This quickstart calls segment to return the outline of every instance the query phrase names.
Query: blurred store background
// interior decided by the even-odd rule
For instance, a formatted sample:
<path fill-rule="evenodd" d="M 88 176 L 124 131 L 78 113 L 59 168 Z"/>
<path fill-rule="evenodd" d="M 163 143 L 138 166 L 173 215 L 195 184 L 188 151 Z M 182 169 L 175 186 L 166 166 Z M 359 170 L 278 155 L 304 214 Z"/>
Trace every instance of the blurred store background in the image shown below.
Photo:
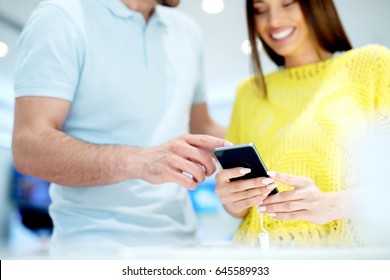
<path fill-rule="evenodd" d="M 0 0 L 0 243 L 0 250 L 9 250 L 13 255 L 28 256 L 45 253 L 51 232 L 51 221 L 47 214 L 47 207 L 50 202 L 47 192 L 49 184 L 38 179 L 20 174 L 13 169 L 10 149 L 13 120 L 13 74 L 16 57 L 16 48 L 18 37 L 28 17 L 40 0 Z M 221 124 L 228 125 L 236 87 L 241 80 L 250 74 L 244 0 L 181 0 L 180 9 L 195 19 L 203 31 L 206 59 L 206 71 L 209 105 L 213 117 Z M 389 16 L 390 0 L 376 0 L 368 2 L 364 0 L 335 0 L 347 32 L 355 48 L 370 43 L 382 44 L 390 49 Z M 224 211 L 214 192 L 214 178 L 210 178 L 195 191 L 190 193 L 194 206 L 199 218 L 199 230 L 201 239 L 204 244 L 222 244 L 229 243 L 239 221 L 228 216 Z M 264 73 L 276 69 L 263 53 Z"/>

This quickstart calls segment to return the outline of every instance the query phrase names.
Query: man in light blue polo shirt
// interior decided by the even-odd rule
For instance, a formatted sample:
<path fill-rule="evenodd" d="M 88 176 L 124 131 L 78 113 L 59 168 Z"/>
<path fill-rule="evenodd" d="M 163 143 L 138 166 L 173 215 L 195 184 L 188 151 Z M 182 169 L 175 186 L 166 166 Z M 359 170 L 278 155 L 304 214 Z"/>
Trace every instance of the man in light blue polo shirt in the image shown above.
<path fill-rule="evenodd" d="M 50 189 L 51 200 L 50 213 L 54 223 L 52 246 L 54 252 L 67 254 L 85 249 L 106 250 L 123 249 L 131 246 L 162 245 L 191 245 L 196 243 L 196 221 L 186 189 L 193 189 L 216 169 L 215 163 L 206 149 L 230 144 L 223 139 L 225 130 L 211 120 L 206 106 L 203 78 L 203 58 L 200 33 L 193 21 L 178 11 L 165 6 L 176 6 L 180 0 L 52 0 L 42 2 L 30 18 L 20 38 L 18 62 L 15 81 L 16 100 L 13 151 L 16 167 L 22 172 L 53 182 Z"/>

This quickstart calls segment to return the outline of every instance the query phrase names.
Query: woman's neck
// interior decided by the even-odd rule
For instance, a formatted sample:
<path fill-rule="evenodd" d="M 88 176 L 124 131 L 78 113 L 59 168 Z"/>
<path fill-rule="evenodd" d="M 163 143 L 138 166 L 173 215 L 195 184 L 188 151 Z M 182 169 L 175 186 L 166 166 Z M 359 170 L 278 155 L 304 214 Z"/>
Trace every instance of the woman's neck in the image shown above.
<path fill-rule="evenodd" d="M 332 53 L 329 52 L 325 50 L 312 50 L 314 51 L 307 52 L 303 52 L 299 55 L 286 56 L 285 59 L 285 68 L 291 68 L 300 66 L 326 60 L 332 57 Z"/>

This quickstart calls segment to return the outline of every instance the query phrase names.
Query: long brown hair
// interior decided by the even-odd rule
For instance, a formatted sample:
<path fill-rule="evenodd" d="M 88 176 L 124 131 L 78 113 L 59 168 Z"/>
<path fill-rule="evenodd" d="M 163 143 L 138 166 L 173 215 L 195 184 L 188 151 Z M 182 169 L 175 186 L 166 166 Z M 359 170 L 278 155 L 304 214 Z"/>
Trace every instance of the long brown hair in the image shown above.
<path fill-rule="evenodd" d="M 352 49 L 352 46 L 347 36 L 335 6 L 332 0 L 297 0 L 297 1 L 301 8 L 305 19 L 308 25 L 309 29 L 314 35 L 319 47 L 329 52 L 334 53 L 338 51 L 346 51 Z M 249 39 L 252 51 L 251 54 L 254 73 L 259 86 L 263 89 L 265 95 L 267 92 L 261 65 L 256 40 L 260 39 L 267 54 L 273 62 L 280 66 L 284 66 L 285 62 L 284 58 L 273 51 L 257 34 L 255 23 L 255 11 L 253 5 L 253 0 L 247 0 L 246 5 L 247 23 Z"/>

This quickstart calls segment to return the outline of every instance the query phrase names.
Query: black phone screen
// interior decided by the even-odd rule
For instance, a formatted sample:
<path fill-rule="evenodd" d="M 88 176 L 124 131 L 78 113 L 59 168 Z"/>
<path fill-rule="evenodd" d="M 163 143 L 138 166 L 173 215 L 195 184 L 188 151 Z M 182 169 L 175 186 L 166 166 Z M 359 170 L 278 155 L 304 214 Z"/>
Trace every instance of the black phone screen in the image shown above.
<path fill-rule="evenodd" d="M 229 181 L 234 181 L 238 180 L 249 179 L 260 177 L 268 177 L 266 168 L 254 145 L 250 143 L 247 144 L 243 144 L 217 148 L 214 150 L 214 154 L 218 160 L 223 169 L 228 169 L 238 167 L 250 168 L 251 172 L 241 177 L 233 178 Z M 275 188 L 270 194 L 270 195 L 278 193 L 278 190 Z"/>

